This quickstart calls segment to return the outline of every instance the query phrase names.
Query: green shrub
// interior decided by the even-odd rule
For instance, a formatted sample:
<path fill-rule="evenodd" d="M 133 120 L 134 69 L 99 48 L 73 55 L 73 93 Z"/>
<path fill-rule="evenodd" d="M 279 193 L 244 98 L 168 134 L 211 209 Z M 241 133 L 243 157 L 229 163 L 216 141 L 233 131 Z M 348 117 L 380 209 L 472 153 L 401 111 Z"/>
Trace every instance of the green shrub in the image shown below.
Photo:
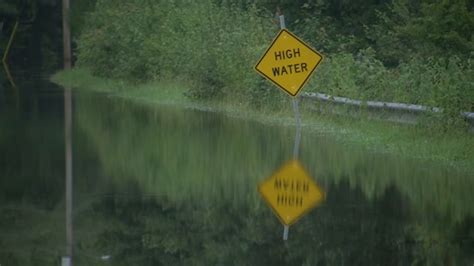
<path fill-rule="evenodd" d="M 406 63 L 402 63 L 396 68 L 385 67 L 381 61 L 377 59 L 374 51 L 370 48 L 359 52 L 356 56 L 348 53 L 340 53 L 327 58 L 316 72 L 314 77 L 308 86 L 310 91 L 326 93 L 330 95 L 348 97 L 363 100 L 375 100 L 380 101 L 409 103 L 441 108 L 443 112 L 437 115 L 436 122 L 443 121 L 444 126 L 457 126 L 465 124 L 459 113 L 466 111 L 474 111 L 474 70 L 472 59 L 464 60 L 454 56 L 450 58 L 427 58 L 415 57 Z"/>
<path fill-rule="evenodd" d="M 340 96 L 366 100 L 379 100 L 383 101 L 393 99 L 393 95 L 388 88 L 390 83 L 386 76 L 390 75 L 389 70 L 375 57 L 375 53 L 371 48 L 361 51 L 355 56 L 349 53 L 340 53 L 326 58 L 321 67 L 316 70 L 315 76 L 310 83 L 311 90 L 330 94 L 336 96 Z"/>
<path fill-rule="evenodd" d="M 78 64 L 86 67 L 99 76 L 144 82 L 165 77 L 185 80 L 189 86 L 188 95 L 197 99 L 228 98 L 248 102 L 255 106 L 279 103 L 286 96 L 258 75 L 252 69 L 278 30 L 270 13 L 244 1 L 233 2 L 212 0 L 194 1 L 189 0 L 165 1 L 138 0 L 122 1 L 97 0 L 94 11 L 86 14 L 78 41 Z M 389 27 L 383 23 L 376 27 L 367 27 L 367 31 L 373 30 L 373 36 L 365 36 L 374 43 L 377 50 L 370 48 L 361 36 L 345 35 L 330 25 L 331 19 L 328 15 L 311 16 L 312 12 L 317 12 L 318 8 L 308 9 L 308 5 L 302 4 L 301 11 L 307 12 L 301 21 L 296 20 L 292 23 L 297 33 L 324 53 L 330 51 L 310 82 L 306 90 L 359 99 L 411 103 L 439 107 L 445 110 L 444 114 L 450 117 L 459 117 L 459 111 L 474 111 L 474 77 L 472 59 L 464 60 L 457 56 L 427 57 L 425 51 L 418 50 L 400 60 L 394 60 L 402 53 L 407 53 L 405 44 L 392 43 L 390 56 L 381 52 L 384 41 L 401 40 L 400 33 L 390 37 L 397 28 L 393 25 Z M 407 20 L 410 16 L 401 16 L 401 11 L 392 11 Z M 379 17 L 383 18 L 383 13 L 379 11 Z M 387 17 L 384 23 L 391 23 Z M 293 14 L 300 12 L 295 8 Z M 262 6 L 269 4 L 258 2 Z M 328 9 L 326 4 L 320 6 Z"/>
<path fill-rule="evenodd" d="M 99 0 L 93 13 L 89 14 L 88 23 L 78 40 L 79 65 L 84 65 L 90 68 L 94 74 L 101 76 L 145 81 L 163 76 L 180 76 L 186 78 L 191 84 L 190 95 L 200 98 L 207 98 L 225 95 L 248 95 L 259 82 L 259 78 L 251 69 L 277 29 L 271 25 L 270 19 L 258 15 L 260 11 L 252 4 L 244 9 L 228 4 L 218 4 L 213 0 L 197 1 L 186 0 L 170 2 L 166 1 L 150 1 L 140 0 L 124 1 L 120 4 Z"/>

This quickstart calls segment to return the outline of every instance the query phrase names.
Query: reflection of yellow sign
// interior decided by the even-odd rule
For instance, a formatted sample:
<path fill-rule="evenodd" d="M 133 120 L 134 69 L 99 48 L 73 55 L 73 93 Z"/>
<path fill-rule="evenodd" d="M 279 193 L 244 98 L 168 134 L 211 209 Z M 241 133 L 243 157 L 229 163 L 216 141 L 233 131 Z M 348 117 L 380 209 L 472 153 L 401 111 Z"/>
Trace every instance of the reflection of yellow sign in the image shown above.
<path fill-rule="evenodd" d="M 296 96 L 318 65 L 322 59 L 322 55 L 299 39 L 287 30 L 283 29 L 279 33 L 255 67 L 256 71 L 271 81 L 286 92 L 293 96 Z"/>
<path fill-rule="evenodd" d="M 308 211 L 312 208 L 321 203 L 324 197 L 324 193 L 312 179 L 297 160 L 291 160 L 284 165 L 271 176 L 259 185 L 259 192 L 280 219 L 284 225 L 291 225 Z"/>

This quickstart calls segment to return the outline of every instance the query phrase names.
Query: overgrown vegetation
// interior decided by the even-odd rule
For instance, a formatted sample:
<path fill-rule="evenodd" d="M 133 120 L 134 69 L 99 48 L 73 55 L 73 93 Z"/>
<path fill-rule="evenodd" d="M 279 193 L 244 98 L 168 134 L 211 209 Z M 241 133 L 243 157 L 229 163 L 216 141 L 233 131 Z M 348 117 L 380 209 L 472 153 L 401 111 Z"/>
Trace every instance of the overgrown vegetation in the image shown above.
<path fill-rule="evenodd" d="M 258 105 L 265 103 L 273 105 L 281 101 L 283 95 L 252 71 L 253 66 L 278 30 L 274 14 L 277 7 L 286 15 L 289 28 L 326 55 L 325 62 L 307 87 L 306 91 L 315 91 L 367 100 L 395 101 L 441 107 L 450 118 L 448 124 L 459 124 L 461 111 L 474 111 L 474 74 L 473 59 L 474 41 L 471 34 L 474 29 L 474 17 L 473 4 L 467 0 L 445 1 L 418 0 L 354 1 L 263 0 L 254 2 L 210 0 L 198 1 L 183 0 L 177 1 L 159 1 L 137 0 L 116 2 L 97 0 L 93 11 L 87 13 L 80 26 L 80 34 L 77 38 L 78 66 L 90 68 L 95 75 L 137 82 L 146 82 L 169 77 L 185 79 L 191 83 L 189 95 L 196 98 L 232 98 Z"/>

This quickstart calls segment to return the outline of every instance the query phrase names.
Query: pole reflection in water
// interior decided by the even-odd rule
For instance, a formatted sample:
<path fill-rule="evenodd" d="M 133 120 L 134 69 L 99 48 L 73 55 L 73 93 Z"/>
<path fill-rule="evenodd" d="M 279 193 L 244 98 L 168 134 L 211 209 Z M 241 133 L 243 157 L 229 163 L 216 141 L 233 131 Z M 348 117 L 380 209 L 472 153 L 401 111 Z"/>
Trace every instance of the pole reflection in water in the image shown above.
<path fill-rule="evenodd" d="M 72 191 L 73 187 L 72 164 L 72 105 L 71 92 L 70 88 L 65 88 L 64 92 L 65 134 L 65 162 L 66 182 L 65 181 L 66 206 L 66 258 L 63 258 L 63 266 L 73 266 L 73 222 L 72 218 L 73 198 Z M 63 35 L 64 69 L 66 70 L 71 69 L 71 42 L 70 35 L 69 12 L 70 4 L 69 0 L 63 0 L 63 7 L 62 11 L 63 19 Z"/>
<path fill-rule="evenodd" d="M 73 220 L 72 216 L 73 200 L 73 189 L 72 156 L 72 101 L 71 92 L 69 88 L 65 88 L 64 94 L 65 112 L 65 166 L 66 180 L 65 184 L 66 210 L 66 258 L 63 258 L 63 266 L 68 265 L 72 265 L 73 249 Z"/>

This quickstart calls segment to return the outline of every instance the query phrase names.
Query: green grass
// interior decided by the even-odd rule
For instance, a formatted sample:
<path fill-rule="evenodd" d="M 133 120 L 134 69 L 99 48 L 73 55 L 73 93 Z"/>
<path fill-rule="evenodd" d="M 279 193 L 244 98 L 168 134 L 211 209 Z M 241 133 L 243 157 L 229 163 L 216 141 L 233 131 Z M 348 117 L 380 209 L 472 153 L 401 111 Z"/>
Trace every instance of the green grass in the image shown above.
<path fill-rule="evenodd" d="M 411 125 L 396 124 L 392 122 L 361 119 L 342 118 L 333 116 L 327 117 L 320 116 L 313 118 L 307 115 L 310 124 L 320 123 L 326 127 L 328 131 L 343 141 L 353 142 L 358 143 L 373 150 L 382 151 L 399 155 L 439 161 L 454 166 L 465 168 L 473 168 L 474 162 L 474 135 L 454 129 L 444 133 L 436 132 L 429 128 L 423 128 Z"/>
<path fill-rule="evenodd" d="M 439 161 L 443 163 L 470 171 L 474 169 L 474 135 L 463 129 L 452 129 L 445 131 L 441 131 L 436 127 L 427 127 L 399 124 L 391 122 L 370 120 L 363 117 L 355 117 L 319 114 L 302 105 L 302 111 L 303 131 L 311 131 L 331 135 L 343 142 L 354 143 L 379 152 L 385 152 L 410 157 Z M 108 93 L 114 96 L 128 99 L 145 104 L 156 105 L 171 105 L 179 107 L 220 112 L 236 118 L 257 120 L 263 123 L 293 126 L 294 122 L 293 112 L 290 100 L 283 104 L 284 107 L 279 109 L 261 108 L 256 109 L 237 98 L 229 98 L 210 101 L 199 101 L 186 96 L 186 93 L 192 85 L 182 80 L 160 80 L 143 84 L 135 84 L 122 81 L 94 77 L 87 69 L 77 69 L 59 72 L 52 77 L 52 81 L 65 87 L 71 87 L 77 89 Z"/>
<path fill-rule="evenodd" d="M 95 77 L 86 69 L 75 68 L 69 71 L 61 71 L 52 76 L 51 81 L 65 87 L 75 89 L 98 92 L 102 92 L 110 94 L 116 97 L 126 98 L 144 103 L 177 105 L 184 107 L 197 107 L 197 105 L 184 95 L 188 88 L 181 83 L 168 80 L 163 80 L 140 84 L 127 82 L 120 80 L 106 79 Z"/>
<path fill-rule="evenodd" d="M 125 88 L 125 83 L 118 81 L 103 79 L 94 76 L 86 69 L 75 68 L 69 71 L 61 71 L 57 73 L 51 77 L 51 81 L 60 85 L 67 88 L 88 89 L 92 91 L 107 92 L 116 92 L 121 90 Z"/>

